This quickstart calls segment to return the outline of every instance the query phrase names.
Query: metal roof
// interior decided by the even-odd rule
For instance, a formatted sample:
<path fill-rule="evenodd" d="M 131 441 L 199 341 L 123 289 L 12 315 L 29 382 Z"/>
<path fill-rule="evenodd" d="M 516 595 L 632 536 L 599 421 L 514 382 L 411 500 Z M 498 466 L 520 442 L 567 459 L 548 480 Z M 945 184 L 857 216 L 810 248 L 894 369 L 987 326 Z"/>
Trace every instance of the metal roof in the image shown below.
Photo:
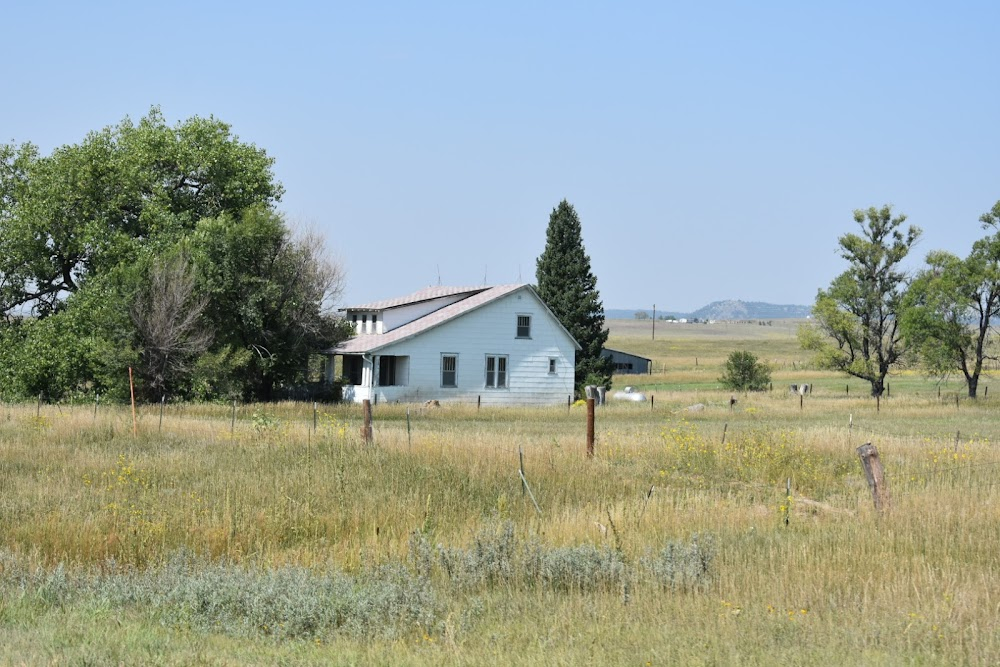
<path fill-rule="evenodd" d="M 619 354 L 640 359 L 647 361 L 653 361 L 649 358 L 643 357 L 639 355 L 632 353 L 620 350 L 604 347 L 603 347 L 601 352 L 607 352 Z"/>
<path fill-rule="evenodd" d="M 487 290 L 492 288 L 484 286 L 473 287 L 431 286 L 405 296 L 372 302 L 355 306 L 349 306 L 338 310 L 344 311 L 353 310 L 384 310 L 402 306 L 409 305 L 438 298 L 466 294 L 473 294 Z"/>
<path fill-rule="evenodd" d="M 531 291 L 554 320 L 573 342 L 576 349 L 581 349 L 579 345 L 537 295 L 533 287 L 527 284 L 510 284 L 490 287 L 473 288 L 474 294 L 383 334 L 361 334 L 325 351 L 330 354 L 359 354 L 371 352 L 415 336 L 498 299 L 523 289 Z M 438 287 L 433 290 L 445 290 L 438 296 L 447 296 L 470 291 L 470 288 L 450 288 Z M 422 290 L 406 297 L 373 303 L 412 303 L 415 301 L 402 301 L 417 295 L 426 294 L 429 290 Z M 424 297 L 417 300 L 425 300 L 432 297 Z"/>

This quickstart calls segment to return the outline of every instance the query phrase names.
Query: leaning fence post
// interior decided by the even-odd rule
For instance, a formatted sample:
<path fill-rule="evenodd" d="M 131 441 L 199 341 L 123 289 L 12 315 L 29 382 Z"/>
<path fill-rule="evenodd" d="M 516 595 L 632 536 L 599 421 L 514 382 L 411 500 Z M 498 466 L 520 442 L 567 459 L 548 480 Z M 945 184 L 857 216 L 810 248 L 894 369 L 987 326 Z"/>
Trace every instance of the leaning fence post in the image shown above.
<path fill-rule="evenodd" d="M 540 507 L 537 502 L 523 473 L 520 469 L 518 472 L 524 486 L 527 491 L 529 496 L 532 502 L 535 507 L 536 511 L 540 516 L 542 513 Z"/>
<path fill-rule="evenodd" d="M 884 471 L 876 447 L 869 442 L 857 448 L 857 449 L 866 478 L 872 494 L 875 509 L 880 512 L 889 505 L 889 496 L 885 480 Z"/>
<path fill-rule="evenodd" d="M 519 446 L 519 471 L 522 481 L 522 495 L 524 495 L 527 489 L 527 485 L 526 480 L 524 473 L 524 465 L 523 448 Z"/>
<path fill-rule="evenodd" d="M 645 497 L 643 504 L 642 509 L 638 516 L 636 520 L 636 525 L 638 526 L 646 510 L 647 504 L 653 493 L 655 486 L 651 485 Z"/>
<path fill-rule="evenodd" d="M 410 409 L 411 408 L 407 407 L 406 412 L 406 422 L 407 432 L 408 448 L 412 449 L 411 429 L 410 414 Z"/>

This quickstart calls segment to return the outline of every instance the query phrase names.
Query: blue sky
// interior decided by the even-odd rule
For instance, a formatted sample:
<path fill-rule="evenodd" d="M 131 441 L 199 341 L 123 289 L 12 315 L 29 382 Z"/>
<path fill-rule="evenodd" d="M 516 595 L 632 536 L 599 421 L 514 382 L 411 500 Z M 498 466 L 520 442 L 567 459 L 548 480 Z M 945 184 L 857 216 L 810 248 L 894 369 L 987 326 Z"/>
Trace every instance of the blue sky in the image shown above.
<path fill-rule="evenodd" d="M 852 210 L 889 203 L 925 233 L 910 262 L 915 269 L 933 248 L 965 254 L 983 233 L 977 218 L 1000 198 L 1000 60 L 995 49 L 1000 4 L 896 2 L 424 3 L 58 3 L 41 1 L 5 7 L 0 52 L 6 65 L 0 141 L 32 141 L 46 152 L 158 105 L 170 122 L 210 114 L 231 124 L 234 133 L 276 157 L 275 174 L 287 190 L 280 207 L 292 222 L 320 230 L 348 273 L 345 304 L 397 296 L 437 282 L 454 285 L 532 281 L 550 211 L 564 198 L 575 205 L 605 307 L 688 311 L 727 298 L 807 305 L 846 265 L 836 252 L 838 236 L 856 230 Z"/>

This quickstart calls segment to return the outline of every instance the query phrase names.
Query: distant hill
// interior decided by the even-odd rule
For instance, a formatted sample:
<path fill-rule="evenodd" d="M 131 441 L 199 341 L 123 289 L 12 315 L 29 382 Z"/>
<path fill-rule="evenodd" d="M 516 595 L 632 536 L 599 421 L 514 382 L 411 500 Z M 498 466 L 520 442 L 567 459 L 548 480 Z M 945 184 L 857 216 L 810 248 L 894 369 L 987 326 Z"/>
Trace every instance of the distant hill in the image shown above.
<path fill-rule="evenodd" d="M 780 305 L 761 302 L 746 302 L 738 300 L 724 300 L 711 303 L 691 313 L 684 313 L 672 311 L 656 311 L 656 318 L 667 317 L 706 320 L 755 320 L 805 318 L 811 314 L 811 307 L 799 305 Z M 609 319 L 634 319 L 637 312 L 644 312 L 652 318 L 652 309 L 636 308 L 638 309 L 606 309 L 605 316 Z"/>
<path fill-rule="evenodd" d="M 691 317 L 702 319 L 727 320 L 805 318 L 811 314 L 811 307 L 796 305 L 779 305 L 760 302 L 745 302 L 737 300 L 726 300 L 714 302 L 692 313 Z"/>

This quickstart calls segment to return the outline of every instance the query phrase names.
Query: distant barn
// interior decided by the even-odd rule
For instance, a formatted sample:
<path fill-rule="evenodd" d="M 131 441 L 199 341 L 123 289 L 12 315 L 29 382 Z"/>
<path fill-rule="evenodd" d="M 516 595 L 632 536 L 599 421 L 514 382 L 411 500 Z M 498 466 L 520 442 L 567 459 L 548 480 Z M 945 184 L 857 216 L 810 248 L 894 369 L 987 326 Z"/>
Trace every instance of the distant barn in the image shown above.
<path fill-rule="evenodd" d="M 606 358 L 610 356 L 615 374 L 650 374 L 652 371 L 652 366 L 651 359 L 621 351 L 602 347 L 601 356 Z"/>

